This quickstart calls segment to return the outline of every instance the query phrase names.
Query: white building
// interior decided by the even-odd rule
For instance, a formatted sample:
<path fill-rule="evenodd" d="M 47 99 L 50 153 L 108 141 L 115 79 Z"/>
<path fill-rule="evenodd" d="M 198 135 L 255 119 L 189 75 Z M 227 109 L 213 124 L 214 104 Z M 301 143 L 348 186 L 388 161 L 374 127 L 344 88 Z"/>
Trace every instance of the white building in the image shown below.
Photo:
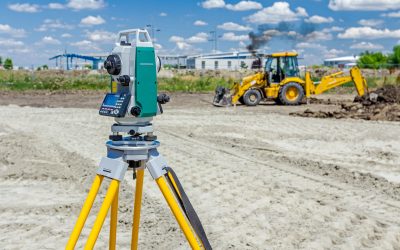
<path fill-rule="evenodd" d="M 186 68 L 186 62 L 187 56 L 169 55 L 158 55 L 161 61 L 161 65 L 164 66 L 170 66 L 174 68 Z"/>
<path fill-rule="evenodd" d="M 226 70 L 238 70 L 244 68 L 251 68 L 254 60 L 256 59 L 251 53 L 247 52 L 229 52 L 227 53 L 209 54 L 194 56 L 189 56 L 187 59 L 187 69 L 208 70 L 219 70 L 217 69 Z"/>
<path fill-rule="evenodd" d="M 359 56 L 345 56 L 347 57 L 342 57 L 327 59 L 324 60 L 324 65 L 327 66 L 333 67 L 348 68 L 357 65 L 357 61 L 359 60 Z"/>

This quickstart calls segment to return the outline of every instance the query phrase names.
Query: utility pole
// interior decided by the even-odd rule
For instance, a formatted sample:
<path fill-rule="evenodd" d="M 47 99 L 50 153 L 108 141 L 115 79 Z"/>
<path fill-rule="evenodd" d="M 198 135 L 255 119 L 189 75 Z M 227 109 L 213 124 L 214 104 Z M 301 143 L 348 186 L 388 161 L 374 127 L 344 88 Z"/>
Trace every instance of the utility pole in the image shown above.
<path fill-rule="evenodd" d="M 209 32 L 211 36 L 212 37 L 208 40 L 213 43 L 213 52 L 215 53 L 217 50 L 217 34 L 216 30 L 212 31 Z"/>
<path fill-rule="evenodd" d="M 214 53 L 216 53 L 218 49 L 218 39 L 222 37 L 221 35 L 218 35 L 216 30 L 214 30 L 209 32 L 211 36 L 211 38 L 207 41 L 213 42 L 213 49 Z"/>

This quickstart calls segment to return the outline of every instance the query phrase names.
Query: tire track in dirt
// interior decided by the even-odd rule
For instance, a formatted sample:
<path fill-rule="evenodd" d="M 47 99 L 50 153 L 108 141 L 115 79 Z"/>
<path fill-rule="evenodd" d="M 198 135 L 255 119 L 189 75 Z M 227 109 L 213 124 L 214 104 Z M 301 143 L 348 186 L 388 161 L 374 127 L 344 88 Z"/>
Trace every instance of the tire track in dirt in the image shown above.
<path fill-rule="evenodd" d="M 329 230 L 325 231 L 330 235 L 331 246 L 337 246 L 355 241 L 349 236 L 347 241 L 342 239 L 342 235 L 353 235 L 352 231 L 363 231 L 365 236 L 360 239 L 360 247 L 387 246 L 389 250 L 391 246 L 398 244 L 399 223 L 400 225 L 399 217 L 400 205 L 398 201 L 387 201 L 375 195 L 368 195 L 364 191 L 336 181 L 311 174 L 304 171 L 286 167 L 274 161 L 267 164 L 244 156 L 244 152 L 237 152 L 204 140 L 200 144 L 198 138 L 194 140 L 169 131 L 161 130 L 159 131 L 180 140 L 179 144 L 184 144 L 195 145 L 201 156 L 204 149 L 217 151 L 223 159 L 227 154 L 229 158 L 236 158 L 234 165 L 240 164 L 240 161 L 246 162 L 250 162 L 256 166 L 268 167 L 270 170 L 265 170 L 261 171 L 282 179 L 282 175 L 287 175 L 282 181 L 292 180 L 291 185 L 284 185 L 290 192 L 299 193 L 303 199 L 314 201 L 325 207 L 331 207 L 333 210 L 323 217 L 322 221 L 329 224 L 337 222 L 337 218 L 342 217 L 346 218 L 339 223 L 345 229 L 337 230 Z M 253 202 L 256 208 L 254 212 L 267 208 L 253 201 L 259 200 L 260 197 L 255 196 L 248 200 L 249 204 Z M 174 149 L 187 156 L 196 157 L 200 156 L 186 150 L 182 150 L 175 145 Z M 309 188 L 301 187 L 301 185 L 292 185 L 296 182 L 310 185 L 310 181 L 316 183 Z M 359 204 L 349 206 L 348 199 L 357 200 Z M 215 165 L 212 160 L 205 160 L 202 165 Z M 242 171 L 256 171 L 257 168 L 248 167 Z M 304 247 L 300 243 L 295 247 Z M 182 145 L 183 149 L 188 146 Z M 212 189 L 217 187 L 213 185 Z M 235 177 L 235 181 L 239 180 Z M 208 192 L 207 188 L 204 192 Z M 390 242 L 389 246 L 386 242 Z"/>

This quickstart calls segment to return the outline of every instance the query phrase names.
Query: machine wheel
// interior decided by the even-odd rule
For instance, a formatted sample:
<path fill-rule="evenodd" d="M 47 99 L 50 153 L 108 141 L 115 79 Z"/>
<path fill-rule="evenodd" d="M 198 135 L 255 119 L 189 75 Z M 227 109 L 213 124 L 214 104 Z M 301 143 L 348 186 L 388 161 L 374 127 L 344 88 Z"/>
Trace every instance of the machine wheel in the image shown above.
<path fill-rule="evenodd" d="M 301 102 L 304 96 L 304 92 L 303 87 L 299 84 L 294 82 L 290 82 L 281 87 L 279 94 L 279 98 L 280 102 L 284 105 L 299 105 Z"/>
<path fill-rule="evenodd" d="M 243 96 L 238 99 L 238 100 L 240 104 L 245 105 L 243 98 Z"/>
<path fill-rule="evenodd" d="M 254 106 L 258 105 L 262 98 L 261 94 L 258 90 L 252 89 L 251 89 L 247 91 L 246 92 L 243 97 L 243 99 L 244 103 L 248 106 Z"/>

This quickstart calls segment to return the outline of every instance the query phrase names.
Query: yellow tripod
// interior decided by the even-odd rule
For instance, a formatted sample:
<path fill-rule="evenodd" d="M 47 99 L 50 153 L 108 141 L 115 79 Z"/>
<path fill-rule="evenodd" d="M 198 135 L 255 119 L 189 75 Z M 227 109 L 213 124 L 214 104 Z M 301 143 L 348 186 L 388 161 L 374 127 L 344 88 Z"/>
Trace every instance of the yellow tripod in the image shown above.
<path fill-rule="evenodd" d="M 158 141 L 131 140 L 107 141 L 108 155 L 102 158 L 97 174 L 79 215 L 66 247 L 67 250 L 74 249 L 94 202 L 104 177 L 112 179 L 91 231 L 88 238 L 84 249 L 93 249 L 109 209 L 111 206 L 110 225 L 109 249 L 116 249 L 116 243 L 118 202 L 119 186 L 128 168 L 133 168 L 136 174 L 136 185 L 131 245 L 131 249 L 138 249 L 138 243 L 141 203 L 143 187 L 144 169 L 147 168 L 158 186 L 192 249 L 212 249 L 200 221 L 182 187 L 176 175 L 156 149 L 159 145 Z"/>

